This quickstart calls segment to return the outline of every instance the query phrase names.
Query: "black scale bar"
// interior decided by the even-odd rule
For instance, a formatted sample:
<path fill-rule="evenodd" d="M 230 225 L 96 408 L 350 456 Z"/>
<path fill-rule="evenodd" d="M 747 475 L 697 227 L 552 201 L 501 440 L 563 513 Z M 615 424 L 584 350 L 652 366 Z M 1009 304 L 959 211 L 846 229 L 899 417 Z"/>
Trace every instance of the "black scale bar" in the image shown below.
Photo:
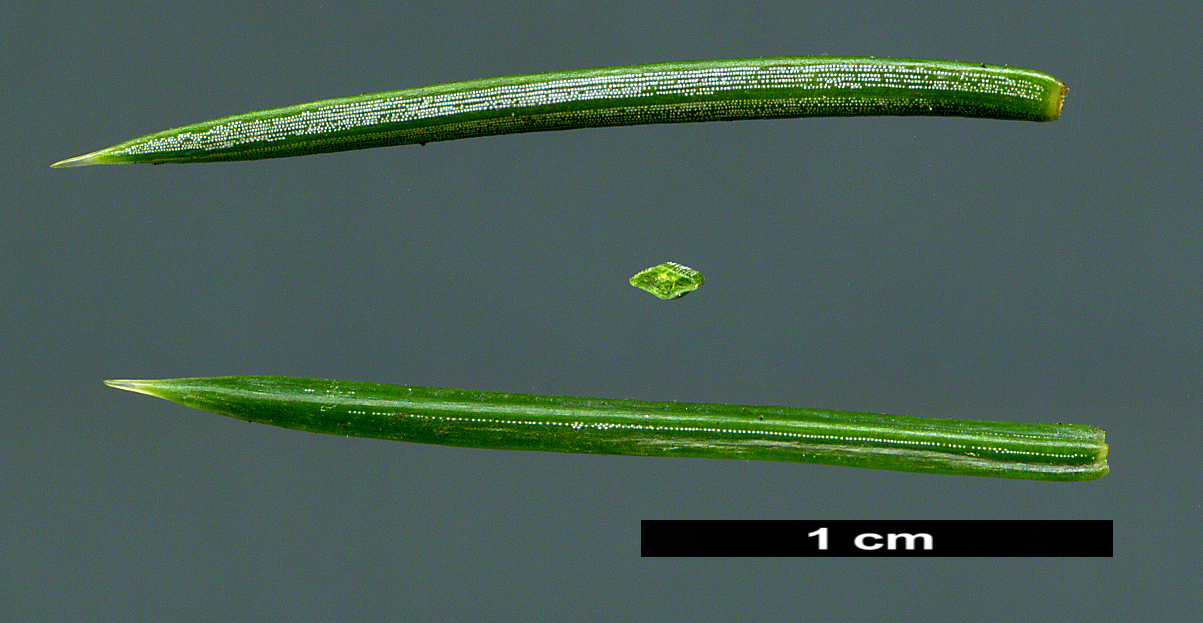
<path fill-rule="evenodd" d="M 1113 557 L 1113 520 L 848 520 L 826 521 L 798 520 L 642 520 L 641 525 L 641 556 L 646 557 L 1026 557 Z"/>

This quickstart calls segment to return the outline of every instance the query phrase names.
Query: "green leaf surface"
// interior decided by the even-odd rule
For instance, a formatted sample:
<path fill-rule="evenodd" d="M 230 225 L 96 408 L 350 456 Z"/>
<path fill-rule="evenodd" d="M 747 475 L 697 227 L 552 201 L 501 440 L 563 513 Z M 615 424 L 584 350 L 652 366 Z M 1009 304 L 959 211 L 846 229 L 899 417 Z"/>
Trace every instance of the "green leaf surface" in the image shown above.
<path fill-rule="evenodd" d="M 602 399 L 433 388 L 286 377 L 238 376 L 234 377 L 106 381 L 109 385 L 243 420 L 316 433 L 477 448 L 599 454 L 785 461 L 928 473 L 1062 481 L 1093 480 L 1106 474 L 1108 449 L 1102 430 L 1086 425 L 1013 423 L 899 416 L 799 408 Z"/>

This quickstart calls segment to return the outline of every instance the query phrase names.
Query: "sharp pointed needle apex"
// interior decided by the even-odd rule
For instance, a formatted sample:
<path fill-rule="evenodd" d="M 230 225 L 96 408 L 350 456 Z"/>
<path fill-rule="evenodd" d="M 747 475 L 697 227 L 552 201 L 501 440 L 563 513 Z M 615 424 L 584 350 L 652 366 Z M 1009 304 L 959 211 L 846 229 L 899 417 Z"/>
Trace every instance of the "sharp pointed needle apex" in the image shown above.
<path fill-rule="evenodd" d="M 112 387 L 125 390 L 149 395 L 153 395 L 149 390 L 147 386 L 154 383 L 150 381 L 136 380 L 105 380 L 104 383 Z"/>
<path fill-rule="evenodd" d="M 52 168 L 62 168 L 103 164 L 103 162 L 100 158 L 100 153 L 105 150 L 102 150 L 59 161 L 51 165 Z"/>

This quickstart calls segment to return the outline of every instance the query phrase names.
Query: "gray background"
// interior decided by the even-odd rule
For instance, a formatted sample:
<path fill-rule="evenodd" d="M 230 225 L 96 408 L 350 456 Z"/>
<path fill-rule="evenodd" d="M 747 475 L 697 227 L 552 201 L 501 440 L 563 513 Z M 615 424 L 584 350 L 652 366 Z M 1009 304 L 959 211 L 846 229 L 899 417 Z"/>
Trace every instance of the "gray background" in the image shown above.
<path fill-rule="evenodd" d="M 8 403 L 1 420 L 0 618 L 13 621 L 648 620 L 1184 621 L 1197 613 L 1200 518 L 1201 277 L 1199 15 L 1180 3 L 1008 2 L 814 5 L 752 1 L 706 4 L 473 2 L 353 3 L 45 3 L 4 12 L 5 89 L 3 350 Z M 513 136 L 252 163 L 48 169 L 49 163 L 154 131 L 229 114 L 338 96 L 498 75 L 656 61 L 812 54 L 898 56 L 1002 63 L 1048 71 L 1071 86 L 1063 120 L 1049 124 L 952 119 L 821 119 L 621 128 Z M 306 434 L 239 422 L 102 386 L 101 379 L 270 374 L 588 396 L 823 407 L 924 416 L 1090 423 L 1108 430 L 1113 474 L 1089 484 L 1042 483 L 752 462 L 604 457 L 455 449 Z M 1115 519 L 1114 559 L 639 559 L 638 520 L 655 518 L 944 519 Z M 682 301 L 664 303 L 626 284 L 635 271 L 669 259 L 703 270 L 708 284 Z"/>

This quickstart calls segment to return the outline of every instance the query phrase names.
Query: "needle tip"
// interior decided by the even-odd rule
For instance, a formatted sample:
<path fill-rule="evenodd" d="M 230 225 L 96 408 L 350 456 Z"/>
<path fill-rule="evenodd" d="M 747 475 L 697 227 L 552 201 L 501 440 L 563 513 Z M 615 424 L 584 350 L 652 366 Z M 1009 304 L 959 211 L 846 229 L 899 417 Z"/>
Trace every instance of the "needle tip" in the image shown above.
<path fill-rule="evenodd" d="M 102 159 L 102 153 L 107 150 L 101 150 L 79 156 L 59 161 L 51 165 L 52 168 L 62 168 L 93 165 L 106 163 Z"/>
<path fill-rule="evenodd" d="M 138 380 L 105 380 L 104 383 L 108 386 L 129 391 L 150 395 L 154 395 L 150 390 L 149 386 L 154 384 L 154 381 Z"/>

